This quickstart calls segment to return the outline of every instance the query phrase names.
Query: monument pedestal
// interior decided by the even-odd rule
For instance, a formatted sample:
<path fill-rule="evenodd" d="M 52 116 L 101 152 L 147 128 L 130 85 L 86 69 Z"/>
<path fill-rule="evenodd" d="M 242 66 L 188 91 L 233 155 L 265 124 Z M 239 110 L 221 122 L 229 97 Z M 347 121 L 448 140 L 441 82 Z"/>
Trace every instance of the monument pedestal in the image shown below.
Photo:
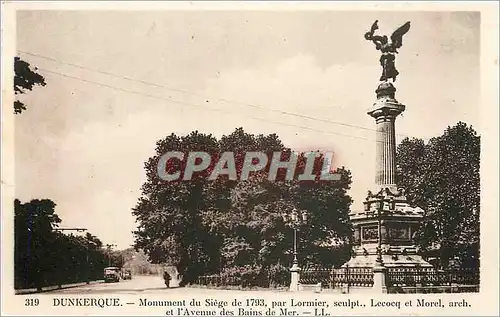
<path fill-rule="evenodd" d="M 369 193 L 364 203 L 365 211 L 352 213 L 350 217 L 354 231 L 353 256 L 349 262 L 345 264 L 351 267 L 375 267 L 378 253 L 377 248 L 380 243 L 383 263 L 386 268 L 395 267 L 432 267 L 418 253 L 418 249 L 415 244 L 414 237 L 424 215 L 424 211 L 417 207 L 410 206 L 402 189 L 394 193 L 387 188 L 376 194 Z M 380 227 L 380 241 L 379 240 L 379 225 Z"/>
<path fill-rule="evenodd" d="M 385 267 L 430 267 L 432 266 L 418 255 L 418 249 L 415 244 L 414 237 L 424 215 L 424 211 L 417 207 L 409 206 L 403 190 L 399 190 L 395 193 L 386 188 L 375 194 L 369 193 L 364 203 L 365 211 L 352 213 L 350 217 L 354 230 L 353 257 L 346 265 L 350 267 L 375 267 L 378 253 L 377 249 L 380 242 L 382 259 Z M 380 224 L 380 241 L 378 234 Z"/>
<path fill-rule="evenodd" d="M 388 274 L 398 274 L 398 272 L 406 272 L 422 270 L 432 271 L 433 267 L 420 256 L 414 240 L 414 234 L 418 229 L 423 216 L 423 210 L 410 206 L 407 202 L 403 192 L 392 193 L 388 188 L 374 195 L 370 193 L 365 202 L 365 211 L 350 214 L 354 230 L 353 257 L 342 267 L 352 269 L 354 274 L 365 269 L 373 269 L 373 291 L 379 293 L 387 293 L 387 287 L 391 285 L 388 281 Z M 381 261 L 377 261 L 380 256 Z"/>

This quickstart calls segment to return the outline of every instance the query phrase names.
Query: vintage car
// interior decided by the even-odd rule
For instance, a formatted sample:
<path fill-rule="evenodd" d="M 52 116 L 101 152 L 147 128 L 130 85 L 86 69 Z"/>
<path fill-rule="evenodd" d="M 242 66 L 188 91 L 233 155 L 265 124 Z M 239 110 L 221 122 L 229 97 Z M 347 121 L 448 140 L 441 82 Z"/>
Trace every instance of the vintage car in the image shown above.
<path fill-rule="evenodd" d="M 122 276 L 123 280 L 128 280 L 126 279 L 130 280 L 132 279 L 132 275 L 131 270 L 125 270 L 122 272 Z"/>
<path fill-rule="evenodd" d="M 104 270 L 104 279 L 106 283 L 113 282 L 119 282 L 120 278 L 120 269 L 116 267 L 106 267 Z"/>

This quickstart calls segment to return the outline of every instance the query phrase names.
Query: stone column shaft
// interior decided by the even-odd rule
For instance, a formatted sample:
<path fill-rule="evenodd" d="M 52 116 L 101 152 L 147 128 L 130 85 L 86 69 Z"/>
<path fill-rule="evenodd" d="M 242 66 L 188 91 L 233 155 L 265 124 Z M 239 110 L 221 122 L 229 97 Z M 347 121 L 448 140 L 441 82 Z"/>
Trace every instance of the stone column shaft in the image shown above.
<path fill-rule="evenodd" d="M 375 119 L 376 123 L 376 174 L 375 178 L 376 184 L 380 187 L 387 187 L 392 189 L 396 187 L 397 182 L 396 177 L 396 151 L 395 128 L 395 118 L 405 110 L 405 106 L 399 103 L 395 98 L 395 89 L 393 85 L 389 83 L 381 83 L 376 91 L 377 95 L 377 100 L 368 114 Z"/>
<path fill-rule="evenodd" d="M 395 127 L 395 118 L 390 116 L 382 116 L 376 119 L 377 124 L 376 153 L 376 184 L 379 185 L 396 186 L 396 164 L 395 160 L 396 154 Z"/>

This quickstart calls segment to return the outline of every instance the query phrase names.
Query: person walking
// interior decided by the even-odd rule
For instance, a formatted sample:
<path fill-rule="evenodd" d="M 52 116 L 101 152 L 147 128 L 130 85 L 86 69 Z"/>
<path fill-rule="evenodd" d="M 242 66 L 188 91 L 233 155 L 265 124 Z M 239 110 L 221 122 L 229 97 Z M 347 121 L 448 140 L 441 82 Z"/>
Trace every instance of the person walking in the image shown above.
<path fill-rule="evenodd" d="M 168 288 L 170 287 L 170 283 L 171 277 L 166 271 L 164 271 L 163 276 L 165 283 L 166 287 Z"/>

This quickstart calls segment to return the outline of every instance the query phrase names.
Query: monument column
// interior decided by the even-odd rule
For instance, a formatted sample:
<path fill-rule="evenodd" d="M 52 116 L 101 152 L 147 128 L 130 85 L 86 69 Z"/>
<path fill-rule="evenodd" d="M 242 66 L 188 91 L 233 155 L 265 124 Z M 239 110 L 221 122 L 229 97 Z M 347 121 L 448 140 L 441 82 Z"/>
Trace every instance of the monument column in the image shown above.
<path fill-rule="evenodd" d="M 365 39 L 374 43 L 377 50 L 381 51 L 380 64 L 382 68 L 382 73 L 376 93 L 376 101 L 367 113 L 376 120 L 376 186 L 375 191 L 369 190 L 364 202 L 364 209 L 360 211 L 354 211 L 349 215 L 355 232 L 355 240 L 360 242 L 353 245 L 353 257 L 342 267 L 363 270 L 373 268 L 372 291 L 379 293 L 393 292 L 395 286 L 391 278 L 395 269 L 401 272 L 423 268 L 430 271 L 433 267 L 420 256 L 412 234 L 413 229 L 418 227 L 425 213 L 421 208 L 411 205 L 408 201 L 403 188 L 397 188 L 396 169 L 396 153 L 395 122 L 397 117 L 405 110 L 405 106 L 395 99 L 396 89 L 393 84 L 399 74 L 395 66 L 395 58 L 397 51 L 402 45 L 402 36 L 408 32 L 410 25 L 410 21 L 400 27 L 390 36 L 374 34 L 378 27 L 378 21 L 374 21 L 370 31 L 365 34 Z M 374 226 L 378 229 L 377 240 L 375 244 Z"/>
<path fill-rule="evenodd" d="M 394 98 L 396 89 L 390 82 L 385 82 L 379 85 L 376 91 L 377 95 L 377 100 L 368 114 L 374 118 L 376 122 L 376 170 L 375 181 L 378 186 L 382 188 L 386 187 L 392 190 L 396 190 L 396 151 L 395 128 L 395 120 L 397 116 L 405 110 L 405 106 L 401 104 Z"/>

